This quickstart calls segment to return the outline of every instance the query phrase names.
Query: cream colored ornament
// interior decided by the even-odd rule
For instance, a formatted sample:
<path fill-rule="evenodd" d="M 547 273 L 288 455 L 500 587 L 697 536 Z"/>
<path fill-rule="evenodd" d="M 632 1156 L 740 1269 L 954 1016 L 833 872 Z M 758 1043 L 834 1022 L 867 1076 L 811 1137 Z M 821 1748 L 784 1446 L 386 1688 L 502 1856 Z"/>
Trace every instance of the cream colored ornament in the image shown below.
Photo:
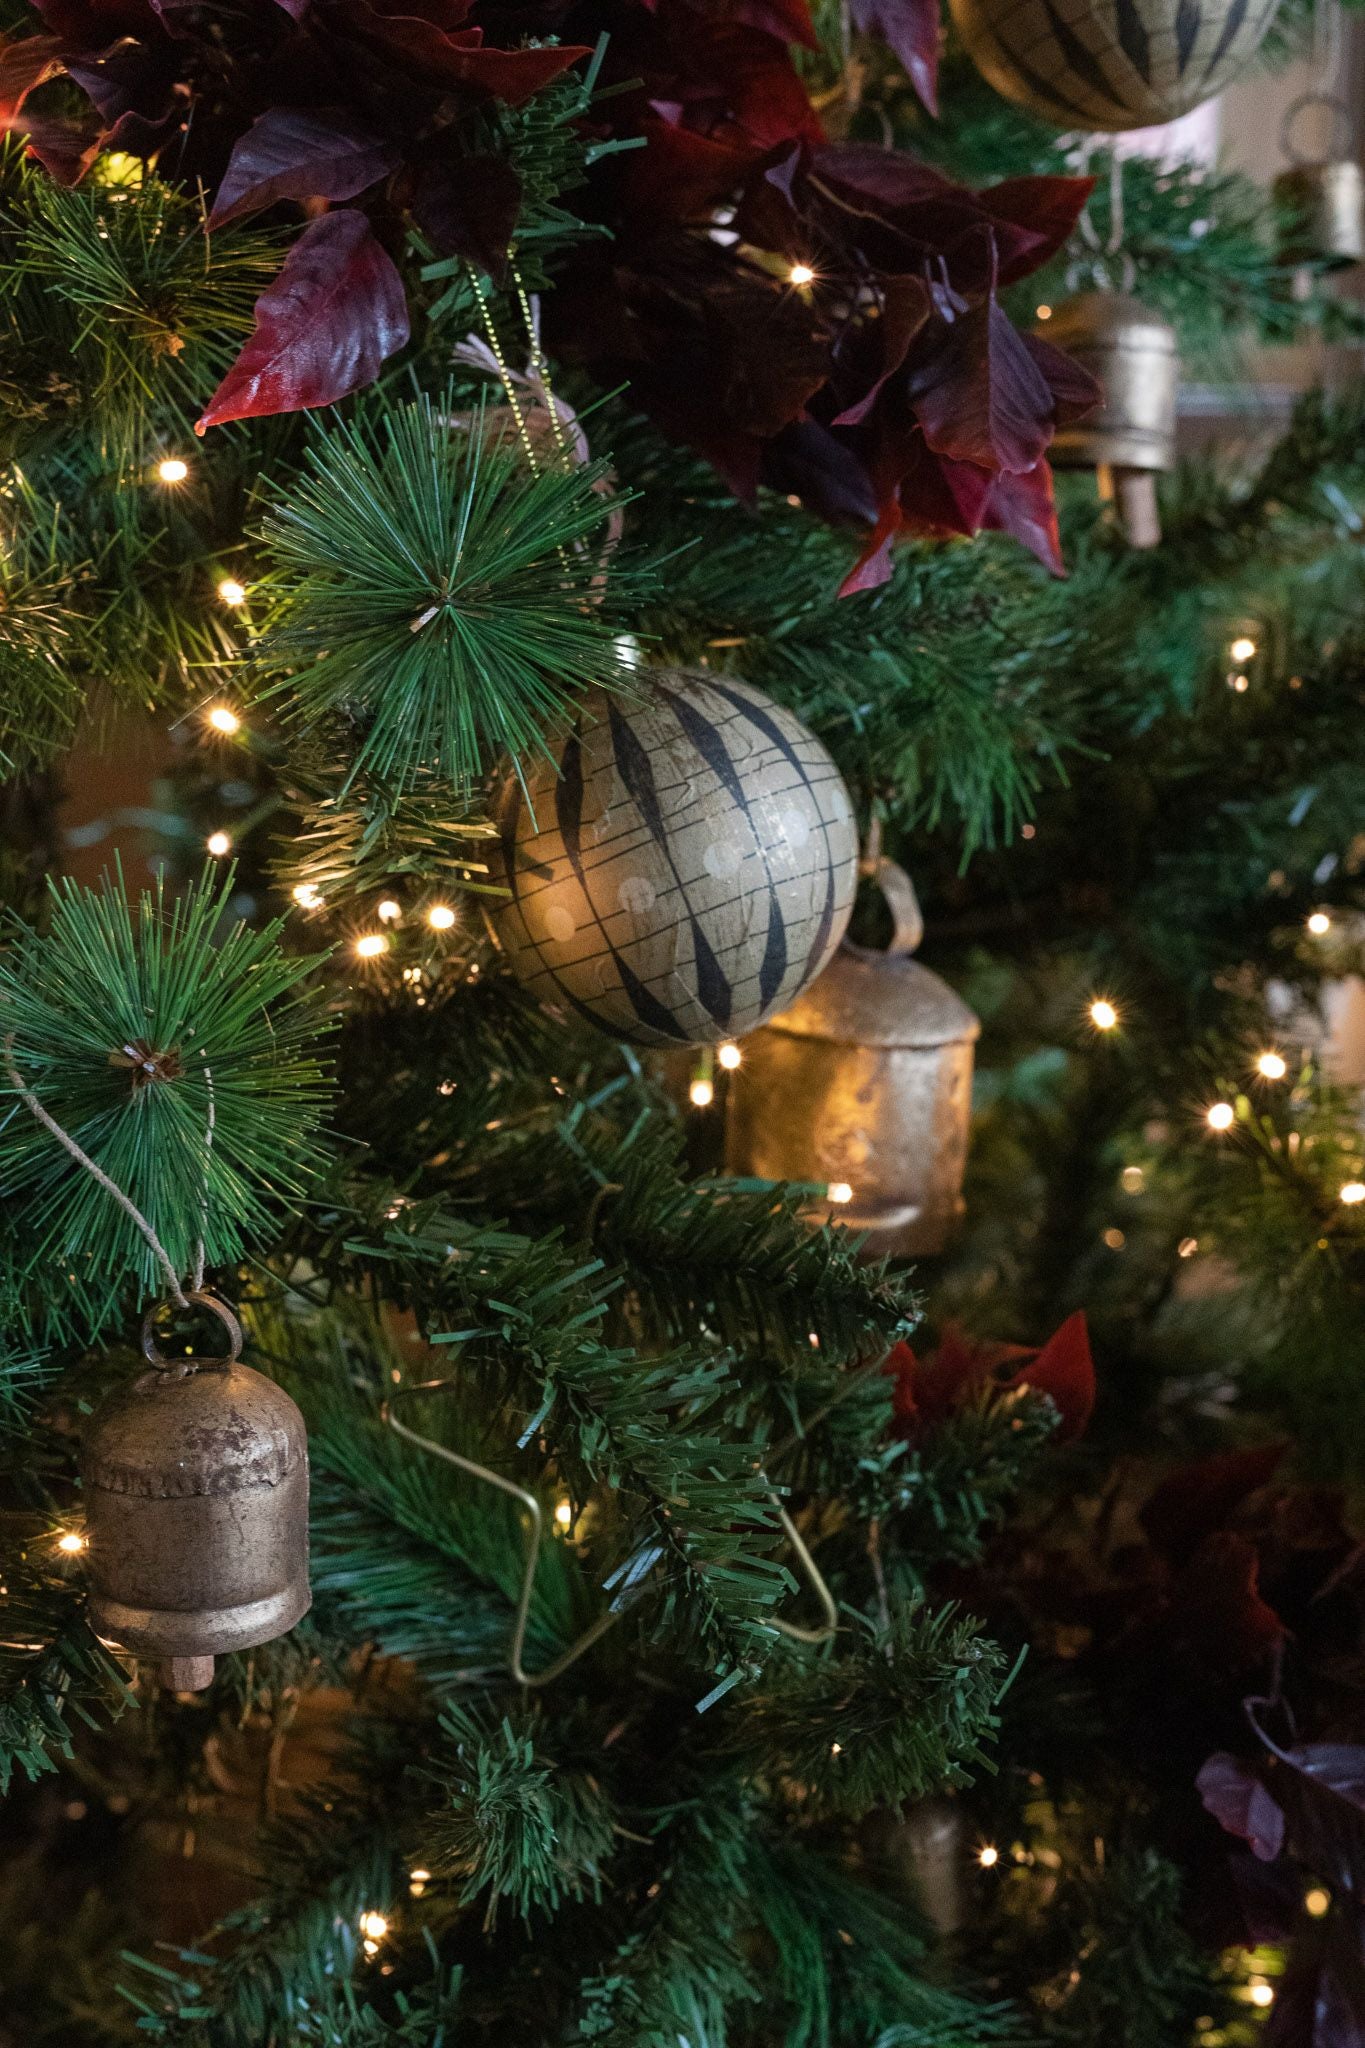
<path fill-rule="evenodd" d="M 497 917 L 497 934 L 519 979 L 542 1000 L 559 1003 L 614 1037 L 649 1046 L 709 1044 L 741 1036 L 784 1008 L 819 973 L 843 935 L 857 883 L 857 835 L 849 793 L 824 746 L 790 713 L 750 684 L 706 671 L 662 669 L 642 674 L 640 702 L 593 694 L 572 732 L 555 743 L 555 759 L 529 764 L 525 786 L 509 776 L 499 808 L 505 879 L 512 895 Z"/>
<path fill-rule="evenodd" d="M 891 861 L 870 863 L 896 920 L 892 946 L 887 952 L 844 943 L 823 975 L 783 1014 L 748 1042 L 742 1066 L 730 1081 L 726 1159 L 732 1173 L 765 1179 L 825 1183 L 828 1193 L 809 1207 L 813 1221 L 838 1221 L 869 1235 L 868 1253 L 913 1256 L 942 1251 L 961 1213 L 977 1018 L 945 982 L 912 958 L 923 930 L 910 878 Z"/>
<path fill-rule="evenodd" d="M 1131 545 L 1143 549 L 1161 540 L 1154 476 L 1174 467 L 1179 366 L 1176 332 L 1164 318 L 1126 293 L 1100 289 L 1074 295 L 1061 302 L 1038 334 L 1076 360 L 1097 379 L 1105 394 L 1102 405 L 1084 417 L 1059 428 L 1048 451 L 1055 468 L 1094 468 L 1102 498 L 1114 501 Z"/>
<path fill-rule="evenodd" d="M 951 0 L 953 20 L 977 68 L 1000 95 L 1062 129 L 1116 132 L 1167 123 L 1220 93 L 1253 57 L 1276 12 L 1279 0 Z"/>
<path fill-rule="evenodd" d="M 1280 137 L 1291 167 L 1277 175 L 1271 191 L 1282 223 L 1278 256 L 1285 263 L 1340 269 L 1365 261 L 1365 175 L 1350 152 L 1353 126 L 1349 109 L 1335 95 L 1315 92 L 1303 95 L 1286 110 Z M 1301 115 L 1324 115 L 1327 130 L 1320 150 L 1308 149 L 1295 139 Z"/>

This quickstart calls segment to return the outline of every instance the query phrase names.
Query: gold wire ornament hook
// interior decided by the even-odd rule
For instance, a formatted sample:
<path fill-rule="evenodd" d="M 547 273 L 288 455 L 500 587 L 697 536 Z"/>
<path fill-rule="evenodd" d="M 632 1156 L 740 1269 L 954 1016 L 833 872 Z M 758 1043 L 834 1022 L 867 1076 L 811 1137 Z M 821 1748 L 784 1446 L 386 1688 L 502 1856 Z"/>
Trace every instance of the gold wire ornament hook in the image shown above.
<path fill-rule="evenodd" d="M 561 1655 L 537 1672 L 527 1673 L 523 1661 L 532 1598 L 545 1531 L 544 1511 L 537 1496 L 503 1475 L 403 1423 L 393 1412 L 398 1401 L 418 1395 L 453 1391 L 459 1382 L 446 1378 L 438 1378 L 402 1387 L 381 1402 L 381 1420 L 399 1436 L 443 1460 L 470 1477 L 488 1483 L 520 1503 L 528 1516 L 530 1533 L 507 1659 L 508 1671 L 516 1684 L 530 1690 L 549 1684 L 573 1664 L 617 1623 L 645 1590 L 653 1570 L 644 1573 L 628 1595 L 597 1618 Z M 838 1628 L 838 1607 L 808 1548 L 774 1489 L 770 1489 L 782 1529 L 790 1544 L 800 1567 L 819 1599 L 825 1620 L 813 1629 L 772 1617 L 769 1625 L 789 1639 L 814 1646 L 831 1638 Z"/>

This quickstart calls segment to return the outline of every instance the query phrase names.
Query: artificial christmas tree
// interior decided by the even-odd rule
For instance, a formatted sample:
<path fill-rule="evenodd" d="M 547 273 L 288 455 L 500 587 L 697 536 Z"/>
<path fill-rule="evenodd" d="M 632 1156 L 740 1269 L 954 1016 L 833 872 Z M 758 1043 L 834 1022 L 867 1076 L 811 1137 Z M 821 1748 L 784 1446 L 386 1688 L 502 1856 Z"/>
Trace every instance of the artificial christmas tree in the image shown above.
<path fill-rule="evenodd" d="M 1105 396 L 1047 331 L 1079 269 L 1121 244 L 1134 295 L 1175 331 L 1184 375 L 1208 377 L 1240 343 L 1362 333 L 1353 305 L 1277 256 L 1269 197 L 1232 174 L 1132 158 L 1118 178 L 989 90 L 927 5 L 680 0 L 108 6 L 50 0 L 6 16 L 0 168 L 0 893 L 0 1779 L 0 2037 L 94 2048 L 142 2038 L 201 2048 L 600 2042 L 611 2048 L 1148 2048 L 1351 2048 L 1361 2041 L 1362 1589 L 1358 1521 L 1365 1162 L 1358 1102 L 1321 1065 L 1314 1001 L 1360 967 L 1365 393 L 1307 396 L 1278 435 L 1210 451 L 1160 480 L 1162 537 L 1137 550 L 1048 454 Z M 866 962 L 889 936 L 856 857 L 876 842 L 916 877 L 935 987 L 954 1028 L 911 1050 L 958 1077 L 950 1117 L 925 1116 L 894 1182 L 957 1212 L 967 1052 L 980 1020 L 964 1215 L 916 1264 L 868 1256 L 843 1171 L 779 1186 L 724 1146 L 750 1054 L 848 933 Z M 102 882 L 72 880 L 62 796 L 132 711 L 176 743 Z M 1264 46 L 1282 57 L 1305 25 L 1286 7 Z"/>

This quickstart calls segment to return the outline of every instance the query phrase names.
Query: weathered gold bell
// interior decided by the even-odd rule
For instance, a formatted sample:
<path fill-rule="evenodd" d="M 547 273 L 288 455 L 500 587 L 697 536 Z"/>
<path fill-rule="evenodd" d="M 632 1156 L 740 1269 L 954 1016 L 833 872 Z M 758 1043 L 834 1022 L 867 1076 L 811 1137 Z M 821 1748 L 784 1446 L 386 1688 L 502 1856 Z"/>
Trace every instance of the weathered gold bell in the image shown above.
<path fill-rule="evenodd" d="M 1151 547 L 1161 539 L 1154 476 L 1174 466 L 1179 365 L 1175 329 L 1161 316 L 1125 293 L 1096 289 L 1064 300 L 1037 334 L 1073 357 L 1097 379 L 1104 392 L 1104 403 L 1081 420 L 1060 426 L 1048 450 L 1055 467 L 1096 469 L 1101 498 L 1115 503 L 1131 546 Z"/>
<path fill-rule="evenodd" d="M 200 1690 L 211 1681 L 214 1656 L 259 1645 L 289 1630 L 308 1609 L 308 1463 L 304 1421 L 293 1399 L 265 1376 L 240 1363 L 241 1329 L 231 1311 L 210 1295 L 188 1297 L 220 1317 L 230 1336 L 227 1357 L 170 1362 L 160 1353 L 150 1315 L 143 1331 L 144 1349 L 154 1368 L 111 1396 L 89 1425 L 82 1453 L 92 1628 L 106 1644 L 160 1663 L 163 1682 L 177 1690 Z"/>
<path fill-rule="evenodd" d="M 1272 195 L 1283 224 L 1278 256 L 1287 264 L 1311 263 L 1339 269 L 1365 260 L 1365 177 L 1355 160 L 1340 159 L 1296 165 L 1275 177 Z"/>
<path fill-rule="evenodd" d="M 941 1251 L 961 1213 L 977 1018 L 948 985 L 912 957 L 922 935 L 922 922 L 910 877 L 891 861 L 879 860 L 871 869 L 892 910 L 895 928 L 889 951 L 844 943 L 829 965 L 791 1006 L 744 1041 L 742 1065 L 729 1082 L 726 1160 L 732 1173 L 768 1179 L 826 1183 L 827 1195 L 810 1206 L 813 1220 L 836 1220 L 868 1235 L 867 1254 L 920 1255 Z"/>

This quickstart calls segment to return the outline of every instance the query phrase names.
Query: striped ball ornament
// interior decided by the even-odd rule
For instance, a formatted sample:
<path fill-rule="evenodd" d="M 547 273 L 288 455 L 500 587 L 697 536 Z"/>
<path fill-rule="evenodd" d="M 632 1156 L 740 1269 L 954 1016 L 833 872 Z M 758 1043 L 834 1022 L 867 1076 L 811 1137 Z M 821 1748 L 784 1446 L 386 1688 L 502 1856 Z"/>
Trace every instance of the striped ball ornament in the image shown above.
<path fill-rule="evenodd" d="M 661 669 L 645 679 L 638 703 L 593 694 L 573 731 L 555 746 L 557 758 L 531 767 L 525 790 L 510 777 L 499 810 L 505 879 L 512 896 L 498 916 L 499 936 L 519 978 L 544 1001 L 559 1003 L 613 1037 L 648 1046 L 706 1045 L 747 1033 L 791 1003 L 831 957 L 849 918 L 857 879 L 858 838 L 848 791 L 824 746 L 790 713 L 748 683 L 709 673 Z"/>
<path fill-rule="evenodd" d="M 950 0 L 954 22 L 977 68 L 1001 95 L 1060 128 L 1114 132 L 1167 123 L 1222 91 L 1249 61 L 1269 27 L 1280 0 Z"/>

